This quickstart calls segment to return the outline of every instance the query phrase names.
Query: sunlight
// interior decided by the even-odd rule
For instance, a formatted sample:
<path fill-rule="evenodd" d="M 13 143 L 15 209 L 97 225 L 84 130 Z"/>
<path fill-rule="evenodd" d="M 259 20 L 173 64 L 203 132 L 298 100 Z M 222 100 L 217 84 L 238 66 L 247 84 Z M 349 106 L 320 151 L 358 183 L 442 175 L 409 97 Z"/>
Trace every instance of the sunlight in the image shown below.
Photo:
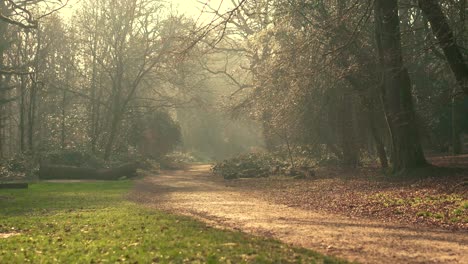
<path fill-rule="evenodd" d="M 468 1 L 399 0 L 0 0 L 0 263 L 343 263 L 467 263 L 468 241 L 468 32 L 467 19 Z"/>

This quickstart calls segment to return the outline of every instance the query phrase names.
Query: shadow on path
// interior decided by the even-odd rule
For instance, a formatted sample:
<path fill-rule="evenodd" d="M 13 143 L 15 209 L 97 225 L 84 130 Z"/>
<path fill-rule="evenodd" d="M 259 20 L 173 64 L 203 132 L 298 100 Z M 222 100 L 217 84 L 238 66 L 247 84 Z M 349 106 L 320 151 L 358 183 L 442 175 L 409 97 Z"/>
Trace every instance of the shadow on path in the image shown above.
<path fill-rule="evenodd" d="M 364 263 L 468 263 L 468 233 L 410 227 L 401 225 L 315 212 L 267 202 L 249 195 L 249 192 L 226 186 L 222 178 L 211 175 L 208 165 L 197 165 L 183 171 L 166 171 L 156 176 L 149 176 L 137 182 L 134 191 L 130 194 L 130 199 L 144 205 L 183 215 L 194 217 L 216 227 L 235 229 L 259 235 L 268 236 L 299 246 L 313 249 L 322 253 Z"/>

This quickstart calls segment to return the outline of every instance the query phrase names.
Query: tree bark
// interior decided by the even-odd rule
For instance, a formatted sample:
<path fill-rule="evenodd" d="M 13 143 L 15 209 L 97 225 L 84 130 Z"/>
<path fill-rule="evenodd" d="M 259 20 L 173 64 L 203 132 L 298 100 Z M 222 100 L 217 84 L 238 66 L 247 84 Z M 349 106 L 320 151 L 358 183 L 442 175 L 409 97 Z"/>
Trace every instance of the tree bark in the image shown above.
<path fill-rule="evenodd" d="M 19 127 L 20 147 L 21 154 L 25 152 L 25 108 L 26 102 L 25 104 L 26 98 L 26 79 L 23 75 L 20 78 L 20 103 L 19 108 L 20 114 Z"/>
<path fill-rule="evenodd" d="M 456 79 L 458 84 L 464 93 L 468 96 L 468 65 L 464 59 L 460 49 L 456 42 L 456 40 L 452 30 L 437 0 L 418 0 L 419 6 L 428 20 L 431 26 L 433 32 L 439 42 L 439 44 L 443 51 L 449 65 Z"/>
<path fill-rule="evenodd" d="M 63 151 L 66 147 L 66 101 L 67 99 L 66 94 L 66 90 L 63 90 L 62 96 L 61 115 L 61 148 Z M 68 78 L 68 77 L 69 76 L 65 77 Z"/>
<path fill-rule="evenodd" d="M 341 104 L 339 107 L 340 108 L 339 119 L 341 145 L 343 153 L 343 159 L 342 161 L 344 166 L 350 168 L 357 168 L 359 161 L 359 147 L 356 141 L 355 128 L 354 130 L 353 105 L 353 97 L 349 94 L 345 94 L 340 98 Z"/>
<path fill-rule="evenodd" d="M 375 5 L 375 17 L 376 35 L 383 80 L 382 98 L 384 103 L 386 118 L 390 128 L 392 143 L 392 151 L 393 171 L 399 173 L 414 168 L 422 167 L 427 165 L 422 149 L 416 121 L 411 91 L 411 81 L 407 70 L 403 65 L 400 30 L 399 23 L 400 23 L 397 0 L 376 0 Z"/>
<path fill-rule="evenodd" d="M 6 101 L 6 91 L 3 86 L 6 86 L 5 76 L 0 74 L 0 158 L 3 158 L 4 141 L 5 141 L 3 133 L 4 127 L 5 115 L 4 111 L 5 111 L 4 105 Z M 4 50 L 7 45 L 7 41 L 5 38 L 8 24 L 4 21 L 0 21 L 0 69 L 3 69 L 4 65 Z M 9 11 L 3 0 L 0 4 L 0 10 L 2 14 L 8 14 Z"/>
<path fill-rule="evenodd" d="M 90 116 L 90 131 L 91 145 L 91 149 L 94 154 L 96 153 L 96 146 L 98 137 L 99 115 L 99 105 L 98 100 L 100 100 L 102 90 L 99 88 L 99 97 L 97 92 L 98 88 L 97 84 L 98 68 L 97 70 L 98 63 L 97 59 L 98 39 L 98 28 L 99 24 L 98 22 L 99 18 L 97 10 L 94 10 L 94 27 L 93 40 L 91 44 L 92 62 L 92 75 L 91 84 L 90 91 L 91 89 Z"/>
<path fill-rule="evenodd" d="M 104 157 L 105 160 L 109 160 L 110 156 L 111 156 L 115 140 L 117 138 L 118 130 L 119 125 L 121 120 L 121 115 L 118 110 L 116 113 L 113 113 L 112 121 L 111 123 L 110 134 L 105 148 Z"/>
<path fill-rule="evenodd" d="M 462 147 L 461 134 L 462 130 L 460 124 L 462 122 L 463 114 L 463 100 L 459 100 L 459 99 L 455 94 L 455 90 L 457 89 L 454 89 L 452 98 L 451 107 L 451 133 L 452 149 L 451 154 L 453 155 L 457 155 L 462 154 Z"/>
<path fill-rule="evenodd" d="M 387 153 L 385 149 L 385 145 L 380 136 L 374 120 L 374 118 L 371 109 L 368 109 L 368 115 L 369 125 L 370 131 L 374 140 L 374 141 L 378 156 L 381 167 L 385 169 L 389 167 L 387 155 Z"/>
<path fill-rule="evenodd" d="M 31 77 L 32 84 L 30 91 L 28 118 L 28 138 L 29 150 L 34 153 L 34 144 L 35 142 L 34 137 L 35 125 L 37 110 L 37 95 L 39 87 L 39 79 L 38 75 L 39 71 L 39 60 L 41 45 L 41 41 L 40 29 L 37 30 L 37 46 L 34 61 L 34 72 Z"/>

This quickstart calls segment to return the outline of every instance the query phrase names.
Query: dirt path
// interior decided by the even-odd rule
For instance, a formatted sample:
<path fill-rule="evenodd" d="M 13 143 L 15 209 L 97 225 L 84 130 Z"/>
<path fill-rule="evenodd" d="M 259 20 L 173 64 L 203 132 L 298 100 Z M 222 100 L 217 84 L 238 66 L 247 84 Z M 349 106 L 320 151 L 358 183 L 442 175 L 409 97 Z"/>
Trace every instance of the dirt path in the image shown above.
<path fill-rule="evenodd" d="M 166 172 L 156 176 L 149 176 L 138 182 L 135 190 L 131 195 L 131 199 L 149 206 L 184 215 L 191 216 L 215 226 L 236 229 L 260 235 L 270 236 L 295 245 L 312 249 L 322 253 L 364 263 L 468 263 L 468 233 L 406 227 L 394 224 L 358 219 L 348 218 L 336 215 L 313 212 L 271 203 L 252 197 L 249 192 L 226 186 L 224 180 L 209 173 L 209 166 L 194 166 L 187 170 Z"/>

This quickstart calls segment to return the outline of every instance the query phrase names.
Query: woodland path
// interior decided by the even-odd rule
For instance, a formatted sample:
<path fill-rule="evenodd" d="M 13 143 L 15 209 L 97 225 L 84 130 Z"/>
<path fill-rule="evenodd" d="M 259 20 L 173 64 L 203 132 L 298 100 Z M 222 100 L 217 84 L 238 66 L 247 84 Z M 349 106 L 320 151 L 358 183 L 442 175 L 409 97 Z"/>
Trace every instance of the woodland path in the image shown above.
<path fill-rule="evenodd" d="M 325 254 L 363 263 L 468 263 L 468 233 L 429 229 L 381 222 L 305 210 L 272 203 L 253 197 L 250 191 L 239 188 L 227 187 L 223 179 L 211 174 L 208 165 L 197 165 L 181 171 L 163 171 L 160 175 L 148 176 L 137 182 L 134 190 L 130 195 L 130 199 L 147 206 L 182 215 L 193 217 L 215 227 L 233 229 L 262 236 L 271 237 L 293 245 L 312 249 Z"/>

